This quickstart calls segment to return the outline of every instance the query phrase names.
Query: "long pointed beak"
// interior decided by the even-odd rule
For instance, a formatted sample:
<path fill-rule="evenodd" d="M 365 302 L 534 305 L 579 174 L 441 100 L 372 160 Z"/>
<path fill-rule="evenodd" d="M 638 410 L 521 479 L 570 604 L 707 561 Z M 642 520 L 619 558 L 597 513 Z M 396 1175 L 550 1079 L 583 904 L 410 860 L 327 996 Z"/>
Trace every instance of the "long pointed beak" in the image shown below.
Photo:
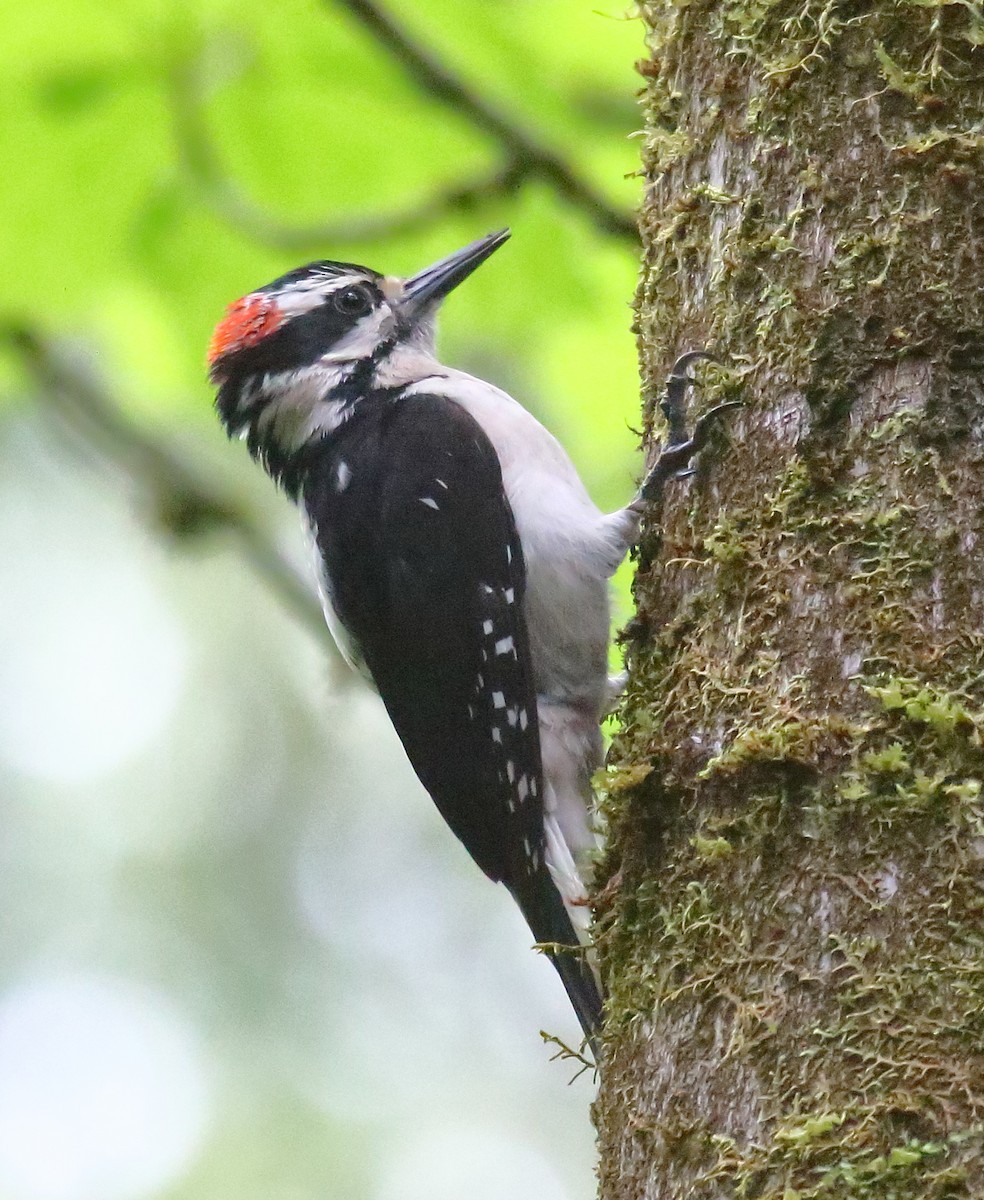
<path fill-rule="evenodd" d="M 402 306 L 407 315 L 415 316 L 425 309 L 434 306 L 460 284 L 484 261 L 510 237 L 510 230 L 505 228 L 470 244 L 414 275 L 405 282 Z"/>

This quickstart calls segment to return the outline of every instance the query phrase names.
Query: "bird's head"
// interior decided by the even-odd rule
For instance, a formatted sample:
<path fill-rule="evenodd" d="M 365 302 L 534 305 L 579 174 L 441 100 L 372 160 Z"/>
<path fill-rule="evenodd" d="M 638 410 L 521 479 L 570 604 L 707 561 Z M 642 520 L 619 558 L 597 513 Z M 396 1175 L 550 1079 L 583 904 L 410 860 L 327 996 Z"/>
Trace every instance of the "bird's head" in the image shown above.
<path fill-rule="evenodd" d="M 433 366 L 434 317 L 442 300 L 509 238 L 505 229 L 474 242 L 409 278 L 386 276 L 360 265 L 328 261 L 313 262 L 284 275 L 233 303 L 213 333 L 208 352 L 209 377 L 218 389 L 216 407 L 229 433 L 246 436 L 252 453 L 269 460 L 299 451 L 310 442 L 328 434 L 354 412 L 360 399 L 378 389 L 412 382 L 414 370 L 423 378 Z"/>

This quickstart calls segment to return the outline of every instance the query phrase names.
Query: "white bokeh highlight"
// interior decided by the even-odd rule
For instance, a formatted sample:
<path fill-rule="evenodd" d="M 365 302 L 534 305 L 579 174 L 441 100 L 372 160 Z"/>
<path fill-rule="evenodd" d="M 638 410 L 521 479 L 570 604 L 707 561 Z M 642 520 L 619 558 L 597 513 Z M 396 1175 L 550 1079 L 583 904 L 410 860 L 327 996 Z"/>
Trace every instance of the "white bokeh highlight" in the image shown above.
<path fill-rule="evenodd" d="M 207 1132 L 211 1102 L 207 1068 L 191 1026 L 163 995 L 121 979 L 82 975 L 29 981 L 0 997 L 0 1194 L 7 1200 L 138 1200 L 172 1183 L 189 1167 Z"/>
<path fill-rule="evenodd" d="M 373 1195 L 374 1200 L 478 1200 L 570 1200 L 570 1195 L 547 1158 L 535 1148 L 503 1133 L 475 1127 L 457 1127 L 448 1124 L 420 1132 L 419 1137 L 403 1146 L 394 1153 L 384 1170 L 379 1188 Z"/>
<path fill-rule="evenodd" d="M 146 563 L 131 539 L 121 537 L 118 519 L 110 525 L 100 507 L 69 494 L 68 481 L 55 480 L 55 488 L 64 492 L 57 521 L 8 480 L 0 489 L 0 556 L 18 568 L 5 572 L 0 599 L 0 757 L 16 770 L 47 782 L 66 784 L 92 779 L 133 757 L 151 742 L 180 699 L 188 651 L 185 633 L 148 577 Z"/>

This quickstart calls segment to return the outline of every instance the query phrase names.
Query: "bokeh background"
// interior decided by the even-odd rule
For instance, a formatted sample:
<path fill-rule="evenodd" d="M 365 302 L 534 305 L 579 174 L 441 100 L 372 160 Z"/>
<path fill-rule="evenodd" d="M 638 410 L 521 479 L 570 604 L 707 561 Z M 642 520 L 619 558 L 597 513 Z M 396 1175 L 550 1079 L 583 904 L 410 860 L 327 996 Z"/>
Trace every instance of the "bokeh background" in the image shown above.
<path fill-rule="evenodd" d="M 562 990 L 503 890 L 488 884 L 447 832 L 411 772 L 375 698 L 342 672 L 305 604 L 310 578 L 296 513 L 217 426 L 204 376 L 204 344 L 227 302 L 303 261 L 330 256 L 406 273 L 505 223 L 515 236 L 446 306 L 440 346 L 448 360 L 511 389 L 565 441 L 599 504 L 624 503 L 637 467 L 638 388 L 629 307 L 638 259 L 631 237 L 605 232 L 597 215 L 532 177 L 503 194 L 437 209 L 432 219 L 392 232 L 385 217 L 495 168 L 502 148 L 455 109 L 427 96 L 341 2 L 35 0 L 5 7 L 0 52 L 0 1174 L 1 1200 L 426 1200 L 585 1200 L 593 1194 L 592 1080 L 552 1057 L 540 1029 L 576 1042 L 577 1031 Z M 617 210 L 630 213 L 638 194 L 634 65 L 642 32 L 617 0 L 416 0 L 393 13 L 475 91 L 551 146 Z M 379 231 L 357 239 L 351 226 L 379 217 Z"/>

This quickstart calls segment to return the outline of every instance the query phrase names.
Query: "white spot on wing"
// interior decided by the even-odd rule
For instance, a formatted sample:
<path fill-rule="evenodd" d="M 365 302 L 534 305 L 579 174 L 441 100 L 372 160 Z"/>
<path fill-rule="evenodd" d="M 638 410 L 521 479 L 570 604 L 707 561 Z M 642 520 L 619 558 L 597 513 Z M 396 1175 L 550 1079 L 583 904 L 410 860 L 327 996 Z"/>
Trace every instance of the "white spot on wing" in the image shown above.
<path fill-rule="evenodd" d="M 495 642 L 495 651 L 497 655 L 504 655 L 514 651 L 514 640 L 512 636 L 508 636 Z"/>
<path fill-rule="evenodd" d="M 435 510 L 439 510 L 439 505 L 432 497 L 420 497 L 419 499 L 421 503 Z"/>
<path fill-rule="evenodd" d="M 492 620 L 487 620 L 483 622 L 483 632 L 487 635 L 492 635 L 494 627 Z"/>
<path fill-rule="evenodd" d="M 444 489 L 448 491 L 448 484 L 443 480 L 439 478 L 435 478 L 435 483 Z"/>
<path fill-rule="evenodd" d="M 492 695 L 493 704 L 496 709 L 500 709 L 505 707 L 505 699 L 503 691 L 495 691 Z"/>
<path fill-rule="evenodd" d="M 336 491 L 340 493 L 346 489 L 352 477 L 352 473 L 347 463 L 343 460 L 339 460 L 336 470 Z"/>

